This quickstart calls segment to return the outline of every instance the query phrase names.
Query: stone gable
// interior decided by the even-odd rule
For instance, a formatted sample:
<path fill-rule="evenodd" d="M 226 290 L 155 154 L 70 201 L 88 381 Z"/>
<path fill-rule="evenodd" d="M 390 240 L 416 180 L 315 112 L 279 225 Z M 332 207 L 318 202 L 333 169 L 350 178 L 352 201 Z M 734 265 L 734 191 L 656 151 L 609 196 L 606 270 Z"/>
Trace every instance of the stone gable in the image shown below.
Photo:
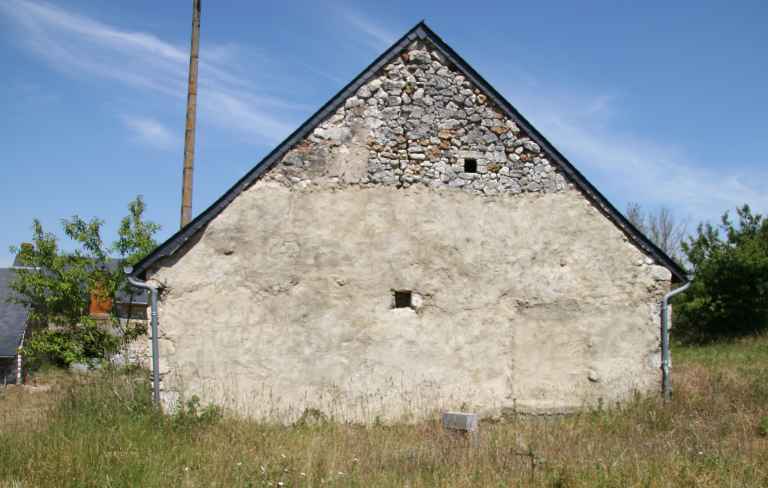
<path fill-rule="evenodd" d="M 385 66 L 307 137 L 289 152 L 266 177 L 289 186 L 334 185 L 391 185 L 404 188 L 414 185 L 425 185 L 435 188 L 458 188 L 478 194 L 519 193 L 551 193 L 565 190 L 568 185 L 565 177 L 542 149 L 481 91 L 450 65 L 427 40 L 414 42 L 394 61 Z"/>

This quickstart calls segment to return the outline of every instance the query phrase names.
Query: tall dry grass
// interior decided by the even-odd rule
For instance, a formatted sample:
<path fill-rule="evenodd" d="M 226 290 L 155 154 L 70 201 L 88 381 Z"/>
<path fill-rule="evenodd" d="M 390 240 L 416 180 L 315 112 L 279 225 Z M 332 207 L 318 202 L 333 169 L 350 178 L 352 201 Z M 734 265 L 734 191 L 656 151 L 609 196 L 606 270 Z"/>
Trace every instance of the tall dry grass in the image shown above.
<path fill-rule="evenodd" d="M 149 402 L 149 387 L 143 373 L 107 373 L 95 378 L 58 377 L 51 391 L 32 393 L 10 389 L 0 393 L 0 486 L 132 486 L 201 486 L 419 486 L 686 487 L 768 486 L 768 439 L 761 425 L 768 422 L 768 338 L 674 351 L 675 400 L 665 405 L 657 396 L 636 397 L 623 405 L 566 417 L 511 417 L 500 423 L 482 423 L 480 444 L 474 447 L 464 439 L 444 432 L 436 421 L 415 425 L 365 426 L 328 423 L 308 415 L 308 421 L 289 427 L 218 417 L 216 410 L 169 417 L 156 414 Z"/>

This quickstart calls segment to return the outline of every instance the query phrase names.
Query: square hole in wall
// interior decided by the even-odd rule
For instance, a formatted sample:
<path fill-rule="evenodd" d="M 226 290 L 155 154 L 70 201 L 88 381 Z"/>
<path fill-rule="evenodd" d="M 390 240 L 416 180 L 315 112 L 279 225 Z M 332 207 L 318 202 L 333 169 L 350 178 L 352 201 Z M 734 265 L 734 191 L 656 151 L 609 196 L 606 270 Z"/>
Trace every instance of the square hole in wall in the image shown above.
<path fill-rule="evenodd" d="M 413 308 L 412 296 L 412 292 L 409 290 L 394 290 L 394 308 Z"/>
<path fill-rule="evenodd" d="M 477 160 L 473 158 L 465 158 L 464 161 L 464 172 L 469 173 L 477 173 Z"/>

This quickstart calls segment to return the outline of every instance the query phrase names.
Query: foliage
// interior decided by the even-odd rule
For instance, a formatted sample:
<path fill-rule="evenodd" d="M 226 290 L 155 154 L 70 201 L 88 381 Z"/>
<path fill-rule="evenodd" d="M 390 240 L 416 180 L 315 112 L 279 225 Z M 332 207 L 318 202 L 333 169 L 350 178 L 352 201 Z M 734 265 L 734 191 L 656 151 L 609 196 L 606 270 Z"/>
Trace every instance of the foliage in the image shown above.
<path fill-rule="evenodd" d="M 745 205 L 737 210 L 738 221 L 734 223 L 727 212 L 722 216 L 720 225 L 716 227 L 708 223 L 699 225 L 695 236 L 689 237 L 682 247 L 695 272 L 691 287 L 675 303 L 675 327 L 678 338 L 689 341 L 707 341 L 725 337 L 732 337 L 752 334 L 768 328 L 768 220 L 759 214 L 753 214 L 749 206 Z"/>
<path fill-rule="evenodd" d="M 768 373 L 768 336 L 706 345 L 674 348 L 673 400 L 665 403 L 656 393 L 636 397 L 619 406 L 607 401 L 602 410 L 564 416 L 535 416 L 511 415 L 504 421 L 481 420 L 479 442 L 474 447 L 464 438 L 446 433 L 437 420 L 364 426 L 330 421 L 295 427 L 227 416 L 214 422 L 195 421 L 182 427 L 172 416 L 163 416 L 151 404 L 151 385 L 147 371 L 106 371 L 91 375 L 68 375 L 58 372 L 55 381 L 38 375 L 38 384 L 54 385 L 49 391 L 33 393 L 23 389 L 10 389 L 0 400 L 0 486 L 46 486 L 59 487 L 110 486 L 166 487 L 171 486 L 405 486 L 498 487 L 502 486 L 635 487 L 729 487 L 768 486 L 768 437 L 760 434 L 768 392 L 754 393 Z"/>
<path fill-rule="evenodd" d="M 758 426 L 758 431 L 761 436 L 768 436 L 768 416 L 765 416 L 760 419 Z"/>
<path fill-rule="evenodd" d="M 105 354 L 118 350 L 120 343 L 119 336 L 104 332 L 96 323 L 82 321 L 77 327 L 66 330 L 43 328 L 32 335 L 25 346 L 25 351 L 37 358 L 45 358 L 59 366 L 65 367 L 72 363 L 103 358 Z"/>
<path fill-rule="evenodd" d="M 129 215 L 122 219 L 118 232 L 118 239 L 113 245 L 113 250 L 120 256 L 126 265 L 133 266 L 150 253 L 157 245 L 154 236 L 160 229 L 160 225 L 152 222 L 144 221 L 143 216 L 145 209 L 145 204 L 141 196 L 137 196 L 135 200 L 129 203 Z"/>
<path fill-rule="evenodd" d="M 142 331 L 134 327 L 122 328 L 117 318 L 113 300 L 117 292 L 127 285 L 121 264 L 135 264 L 155 246 L 153 236 L 159 229 L 159 225 L 143 221 L 144 203 L 139 195 L 129 206 L 129 215 L 122 220 L 117 241 L 111 246 L 107 246 L 102 239 L 103 220 L 97 219 L 85 220 L 78 216 L 61 220 L 65 236 L 76 245 L 75 250 L 70 252 L 61 249 L 57 236 L 44 230 L 39 220 L 34 220 L 31 245 L 10 248 L 12 253 L 18 254 L 22 268 L 16 270 L 16 275 L 10 286 L 16 292 L 13 301 L 28 306 L 33 333 L 26 342 L 25 352 L 31 359 L 39 361 L 46 359 L 63 366 L 76 362 L 102 358 L 119 348 L 120 339 L 129 340 Z M 101 301 L 112 300 L 113 308 L 106 320 L 98 321 L 88 313 L 92 295 Z M 121 256 L 116 264 L 109 254 L 115 253 Z M 118 331 L 117 336 L 111 332 L 104 322 Z"/>
<path fill-rule="evenodd" d="M 199 426 L 213 425 L 222 419 L 223 415 L 223 410 L 219 406 L 212 404 L 202 407 L 199 397 L 194 394 L 186 403 L 181 405 L 171 418 L 172 426 L 177 429 L 193 429 Z"/>

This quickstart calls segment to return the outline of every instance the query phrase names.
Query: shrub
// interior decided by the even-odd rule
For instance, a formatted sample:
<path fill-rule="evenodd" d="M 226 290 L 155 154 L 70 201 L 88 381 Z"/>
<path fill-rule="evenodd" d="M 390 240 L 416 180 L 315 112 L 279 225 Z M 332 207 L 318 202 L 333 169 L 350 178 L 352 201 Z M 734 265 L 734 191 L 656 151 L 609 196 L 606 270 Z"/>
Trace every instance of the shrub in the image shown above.
<path fill-rule="evenodd" d="M 200 398 L 196 395 L 194 395 L 185 403 L 179 409 L 171 418 L 171 423 L 174 428 L 183 430 L 187 430 L 198 427 L 212 425 L 220 421 L 223 416 L 223 410 L 218 406 L 211 404 L 201 408 Z"/>
<path fill-rule="evenodd" d="M 738 223 L 733 223 L 726 212 L 722 217 L 719 229 L 707 223 L 699 225 L 696 235 L 683 244 L 683 249 L 694 270 L 694 278 L 690 289 L 675 299 L 675 325 L 677 337 L 689 342 L 705 342 L 722 338 L 752 335 L 768 328 L 768 220 L 757 214 L 752 213 L 748 205 L 737 209 Z"/>
<path fill-rule="evenodd" d="M 56 235 L 45 231 L 38 220 L 33 221 L 32 245 L 11 248 L 11 252 L 17 255 L 23 267 L 16 270 L 14 278 L 10 285 L 14 292 L 12 301 L 26 306 L 30 313 L 30 323 L 35 325 L 24 349 L 25 355 L 36 363 L 47 360 L 59 366 L 67 366 L 72 363 L 103 359 L 118 349 L 121 339 L 128 342 L 144 332 L 142 328 L 129 325 L 124 327 L 118 319 L 114 308 L 106 319 L 110 327 L 121 332 L 117 337 L 98 324 L 88 311 L 93 296 L 101 302 L 114 305 L 116 293 L 127 286 L 122 264 L 133 265 L 155 247 L 153 236 L 159 229 L 159 225 L 143 220 L 144 202 L 139 195 L 129 206 L 129 215 L 121 221 L 117 239 L 110 247 L 104 243 L 101 235 L 104 222 L 95 218 L 87 221 L 76 215 L 61 222 L 65 236 L 77 246 L 72 252 L 62 250 Z M 120 266 L 114 266 L 110 253 L 120 255 Z"/>
<path fill-rule="evenodd" d="M 760 420 L 758 427 L 758 433 L 762 436 L 768 436 L 768 416 L 763 416 Z"/>

